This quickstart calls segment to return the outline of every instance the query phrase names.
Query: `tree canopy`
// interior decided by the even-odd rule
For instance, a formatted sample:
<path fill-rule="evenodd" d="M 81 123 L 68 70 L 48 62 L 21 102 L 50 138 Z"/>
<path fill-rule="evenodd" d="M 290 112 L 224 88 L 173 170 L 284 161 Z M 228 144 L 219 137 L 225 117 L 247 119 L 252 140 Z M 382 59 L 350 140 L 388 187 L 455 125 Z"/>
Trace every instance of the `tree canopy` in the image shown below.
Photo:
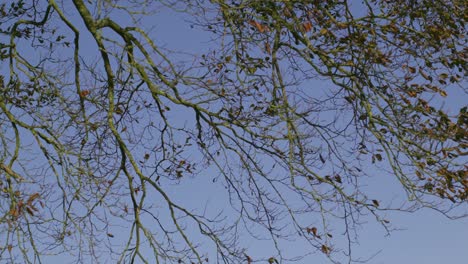
<path fill-rule="evenodd" d="M 45 263 L 51 255 L 64 255 L 72 262 L 165 263 L 289 263 L 311 254 L 322 254 L 334 263 L 351 262 L 360 258 L 351 254 L 362 218 L 373 219 L 389 232 L 394 228 L 385 213 L 392 210 L 412 212 L 423 207 L 432 208 L 451 218 L 463 217 L 467 214 L 468 182 L 468 105 L 447 106 L 450 97 L 467 97 L 466 79 L 466 0 L 362 0 L 291 0 L 287 1 L 225 0 L 127 0 L 72 0 L 11 0 L 0 3 L 0 260 L 10 263 Z M 199 34 L 206 44 L 203 51 L 164 46 L 159 30 L 171 30 L 171 24 L 156 25 L 154 20 L 169 13 L 180 18 L 181 25 Z M 377 197 L 365 187 L 368 181 L 388 174 L 400 184 L 404 202 L 397 203 Z M 249 250 L 247 241 L 268 241 L 270 254 Z M 292 254 L 286 248 L 291 241 L 305 246 L 306 252 Z M 220 200 L 212 204 L 202 199 L 208 191 Z M 178 36 L 188 46 L 192 39 Z"/>

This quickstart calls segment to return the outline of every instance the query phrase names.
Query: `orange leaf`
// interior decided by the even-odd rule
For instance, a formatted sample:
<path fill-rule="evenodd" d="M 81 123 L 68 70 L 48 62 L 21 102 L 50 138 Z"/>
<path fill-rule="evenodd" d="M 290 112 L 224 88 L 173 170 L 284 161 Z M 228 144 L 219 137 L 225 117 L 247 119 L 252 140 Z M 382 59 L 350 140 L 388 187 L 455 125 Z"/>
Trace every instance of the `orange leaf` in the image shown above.
<path fill-rule="evenodd" d="M 312 23 L 309 21 L 305 22 L 302 25 L 302 29 L 304 32 L 308 32 L 311 31 L 312 27 Z"/>
<path fill-rule="evenodd" d="M 266 27 L 260 23 L 254 20 L 250 20 L 252 21 L 249 21 L 249 24 L 253 26 L 261 33 L 265 32 L 266 31 Z"/>
<path fill-rule="evenodd" d="M 83 97 L 85 97 L 90 94 L 90 91 L 88 90 L 83 90 L 80 92 L 80 96 Z"/>
<path fill-rule="evenodd" d="M 317 228 L 316 227 L 312 227 L 311 230 L 315 237 L 316 235 L 317 237 Z"/>
<path fill-rule="evenodd" d="M 19 213 L 16 208 L 12 208 L 9 212 L 10 215 L 14 217 L 12 218 L 17 218 L 19 215 Z"/>
<path fill-rule="evenodd" d="M 33 194 L 28 198 L 27 203 L 28 204 L 30 205 L 32 202 L 40 196 L 39 193 L 35 193 Z"/>
<path fill-rule="evenodd" d="M 269 54 L 271 54 L 271 47 L 269 43 L 267 42 L 265 42 L 265 51 Z"/>

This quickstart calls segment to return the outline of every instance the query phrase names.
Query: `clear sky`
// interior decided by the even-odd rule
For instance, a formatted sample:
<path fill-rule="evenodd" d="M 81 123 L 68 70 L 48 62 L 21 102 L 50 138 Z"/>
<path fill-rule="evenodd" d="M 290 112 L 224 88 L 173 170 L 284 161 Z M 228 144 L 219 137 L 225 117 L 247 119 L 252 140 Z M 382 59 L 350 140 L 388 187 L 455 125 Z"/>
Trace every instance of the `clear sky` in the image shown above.
<path fill-rule="evenodd" d="M 376 254 L 369 262 L 377 264 L 391 264 L 395 263 L 406 264 L 414 263 L 437 264 L 445 263 L 456 264 L 468 263 L 468 219 L 450 220 L 439 213 L 428 209 L 424 209 L 411 214 L 398 212 L 393 212 L 388 215 L 395 227 L 402 230 L 394 231 L 387 237 L 383 229 L 371 222 L 362 226 L 360 234 L 359 244 L 355 245 L 354 254 L 364 259 Z M 192 52 L 203 52 L 210 48 L 207 36 L 195 29 L 191 29 L 188 22 L 183 21 L 184 17 L 180 15 L 170 15 L 163 13 L 154 18 L 155 31 L 158 37 L 157 42 L 161 44 L 165 43 L 168 48 L 176 50 L 186 50 Z M 369 188 L 373 188 L 376 192 L 390 198 L 395 195 L 404 195 L 395 179 L 387 175 L 387 179 L 374 179 Z M 454 108 L 467 102 L 466 96 L 450 96 L 449 106 Z M 321 263 L 316 261 L 320 258 L 320 252 L 305 259 L 300 263 Z"/>
<path fill-rule="evenodd" d="M 372 217 L 363 220 L 369 222 L 363 224 L 359 229 L 359 241 L 354 245 L 353 254 L 357 257 L 367 258 L 374 256 L 368 263 L 375 264 L 416 264 L 420 263 L 429 264 L 461 264 L 468 263 L 468 219 L 449 220 L 442 215 L 432 210 L 426 209 L 412 213 L 388 212 L 387 217 L 392 223 L 394 228 L 401 229 L 394 231 L 389 235 L 379 226 L 374 223 Z M 148 28 L 153 27 L 151 35 L 155 37 L 155 42 L 169 49 L 201 54 L 211 49 L 213 45 L 209 35 L 195 28 L 191 28 L 189 23 L 183 15 L 163 12 L 145 19 Z M 202 180 L 188 179 L 185 184 L 177 185 L 168 188 L 168 193 L 178 195 L 177 200 L 182 202 L 189 207 L 194 207 L 200 209 L 207 205 L 212 205 L 212 208 L 222 208 L 225 200 L 218 197 L 224 190 L 218 186 L 208 187 L 213 177 L 206 177 Z M 381 171 L 375 171 L 379 176 L 370 178 L 367 190 L 383 201 L 401 201 L 404 193 L 396 179 Z M 327 263 L 319 251 L 303 259 L 298 263 Z M 250 252 L 269 252 L 265 244 L 253 241 L 246 241 Z M 460 96 L 449 96 L 448 104 L 456 109 L 458 105 L 466 104 L 466 95 Z M 62 263 L 69 260 L 61 256 L 48 258 L 47 263 Z M 174 122 L 184 122 L 187 117 L 183 112 L 176 114 Z M 293 242 L 294 248 L 290 247 L 291 252 L 308 250 Z M 125 234 L 116 232 L 115 239 L 119 239 Z M 89 56 L 94 56 L 96 50 L 90 50 Z M 124 23 L 131 23 L 128 21 L 118 21 Z M 88 46 L 94 47 L 93 43 Z"/>
<path fill-rule="evenodd" d="M 421 263 L 428 264 L 461 264 L 468 263 L 468 219 L 450 220 L 436 211 L 424 209 L 413 213 L 389 212 L 388 217 L 397 229 L 387 236 L 384 230 L 371 221 L 360 228 L 360 234 L 359 242 L 353 250 L 354 254 L 365 259 L 376 254 L 368 263 L 375 264 L 417 264 Z M 203 52 L 210 48 L 210 44 L 207 40 L 208 35 L 189 27 L 189 23 L 185 22 L 182 15 L 163 13 L 154 18 L 155 30 L 158 37 L 157 42 L 175 50 L 187 50 L 191 52 Z M 400 199 L 404 194 L 397 180 L 389 175 L 384 175 L 370 179 L 368 189 L 377 196 L 387 201 Z M 446 103 L 449 109 L 456 110 L 468 101 L 465 94 L 449 94 L 449 99 Z M 306 258 L 298 263 L 327 263 L 318 253 Z"/>

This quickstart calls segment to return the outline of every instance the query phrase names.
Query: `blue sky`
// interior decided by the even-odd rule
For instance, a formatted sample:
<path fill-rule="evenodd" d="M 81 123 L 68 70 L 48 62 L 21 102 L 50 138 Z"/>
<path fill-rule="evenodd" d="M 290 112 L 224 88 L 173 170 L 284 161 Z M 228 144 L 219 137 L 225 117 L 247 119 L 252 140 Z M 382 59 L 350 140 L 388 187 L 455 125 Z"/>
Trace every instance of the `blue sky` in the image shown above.
<path fill-rule="evenodd" d="M 368 223 L 359 228 L 359 241 L 353 250 L 355 256 L 365 259 L 374 256 L 369 262 L 373 264 L 414 263 L 437 264 L 443 263 L 462 264 L 468 260 L 468 219 L 449 220 L 438 212 L 428 209 L 423 209 L 413 213 L 389 212 L 388 217 L 396 230 L 389 235 L 379 226 L 372 222 L 372 218 L 367 219 Z M 199 30 L 191 28 L 189 23 L 183 15 L 163 12 L 147 19 L 154 23 L 154 34 L 156 43 L 173 50 L 184 51 L 201 54 L 212 48 L 209 35 Z M 384 200 L 389 199 L 400 200 L 404 193 L 398 181 L 390 176 L 383 174 L 382 178 L 376 177 L 369 180 L 368 190 Z M 448 108 L 456 111 L 460 105 L 466 104 L 466 94 L 449 93 L 448 99 L 445 103 Z M 321 253 L 316 253 L 304 259 L 299 263 L 326 263 L 326 260 L 322 258 Z M 196 197 L 198 192 L 193 193 L 193 189 L 187 188 L 184 192 L 189 196 Z M 216 192 L 206 198 L 211 201 L 217 199 Z M 266 249 L 260 246 L 256 249 L 252 248 L 251 251 L 262 251 Z"/>
<path fill-rule="evenodd" d="M 468 219 L 450 220 L 432 210 L 425 209 L 412 213 L 388 212 L 387 217 L 394 227 L 401 230 L 392 232 L 388 237 L 383 229 L 372 221 L 372 217 L 364 218 L 365 223 L 359 228 L 359 239 L 353 249 L 353 254 L 364 259 L 375 256 L 368 262 L 372 264 L 414 263 L 437 264 L 443 263 L 456 264 L 464 264 L 468 259 Z M 186 17 L 179 14 L 162 12 L 150 17 L 146 18 L 145 22 L 148 28 L 153 27 L 151 35 L 156 43 L 168 49 L 196 54 L 202 54 L 213 48 L 209 35 L 195 28 L 191 28 L 189 22 L 184 21 Z M 212 175 L 207 175 L 214 172 L 207 170 L 202 180 L 188 179 L 184 184 L 167 187 L 169 194 L 177 195 L 176 200 L 181 202 L 190 207 L 201 209 L 207 206 L 213 206 L 210 208 L 223 208 L 223 204 L 226 200 L 222 197 L 223 187 L 208 184 L 212 182 Z M 381 171 L 375 171 L 378 176 L 369 179 L 367 190 L 380 200 L 385 201 L 395 200 L 397 203 L 403 200 L 404 193 L 396 179 Z M 253 241 L 245 241 L 249 251 L 258 254 L 262 252 L 267 255 L 270 250 L 267 246 L 269 242 L 258 242 Z M 449 93 L 448 107 L 455 109 L 467 101 L 466 95 L 454 96 Z M 299 263 L 327 263 L 320 251 L 303 258 Z M 188 116 L 182 111 L 174 114 L 174 122 L 184 123 Z M 291 247 L 286 251 L 293 251 L 303 252 L 309 250 L 298 243 L 291 243 Z M 61 256 L 48 259 L 48 263 L 62 263 L 68 259 Z M 94 44 L 84 42 L 84 46 L 88 45 L 91 47 L 89 54 L 85 51 L 84 56 L 94 56 Z M 124 227 L 119 231 L 115 231 L 116 240 L 125 236 Z M 118 21 L 126 24 L 130 21 Z M 371 170 L 377 170 L 374 166 Z"/>

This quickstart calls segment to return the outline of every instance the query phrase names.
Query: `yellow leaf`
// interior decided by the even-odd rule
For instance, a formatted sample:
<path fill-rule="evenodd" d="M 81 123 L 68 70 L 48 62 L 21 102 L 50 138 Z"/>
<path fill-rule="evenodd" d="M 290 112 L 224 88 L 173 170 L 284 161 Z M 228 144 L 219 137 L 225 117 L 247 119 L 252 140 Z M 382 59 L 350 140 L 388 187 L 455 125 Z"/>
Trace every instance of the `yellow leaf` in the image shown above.
<path fill-rule="evenodd" d="M 440 79 L 444 79 L 448 78 L 448 74 L 446 73 L 441 73 L 439 76 Z"/>

